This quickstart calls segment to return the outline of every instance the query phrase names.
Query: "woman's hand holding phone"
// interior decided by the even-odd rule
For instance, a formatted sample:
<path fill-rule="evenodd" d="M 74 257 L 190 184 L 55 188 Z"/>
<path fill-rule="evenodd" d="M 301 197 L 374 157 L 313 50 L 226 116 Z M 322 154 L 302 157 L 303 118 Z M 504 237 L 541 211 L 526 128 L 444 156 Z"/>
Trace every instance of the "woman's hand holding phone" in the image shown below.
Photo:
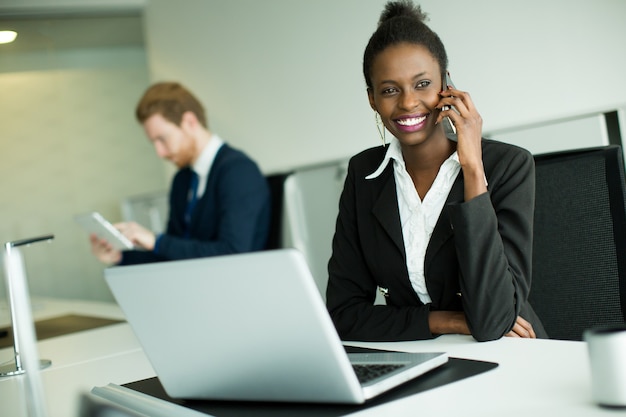
<path fill-rule="evenodd" d="M 482 160 L 482 119 L 468 93 L 457 89 L 453 86 L 448 74 L 447 84 L 441 93 L 441 99 L 438 106 L 441 110 L 439 117 L 440 123 L 444 117 L 448 117 L 456 130 L 457 144 L 457 151 L 464 177 L 465 185 L 465 200 L 467 201 L 487 191 L 484 170 Z"/>

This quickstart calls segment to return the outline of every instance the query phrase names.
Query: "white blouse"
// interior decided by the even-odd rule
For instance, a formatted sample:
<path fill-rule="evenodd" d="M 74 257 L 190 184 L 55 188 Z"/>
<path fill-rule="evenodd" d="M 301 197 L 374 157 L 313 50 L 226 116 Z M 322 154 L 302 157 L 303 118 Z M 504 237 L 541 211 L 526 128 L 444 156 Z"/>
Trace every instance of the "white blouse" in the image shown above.
<path fill-rule="evenodd" d="M 461 169 L 458 156 L 456 151 L 442 164 L 432 186 L 422 201 L 419 196 L 411 178 L 406 169 L 399 142 L 396 138 L 393 138 L 381 164 L 375 172 L 367 176 L 366 179 L 372 179 L 377 177 L 384 171 L 390 160 L 393 160 L 394 173 L 398 203 L 409 276 L 412 287 L 420 299 L 425 304 L 432 303 L 425 282 L 424 267 L 425 253 L 434 228 L 453 184 Z"/>

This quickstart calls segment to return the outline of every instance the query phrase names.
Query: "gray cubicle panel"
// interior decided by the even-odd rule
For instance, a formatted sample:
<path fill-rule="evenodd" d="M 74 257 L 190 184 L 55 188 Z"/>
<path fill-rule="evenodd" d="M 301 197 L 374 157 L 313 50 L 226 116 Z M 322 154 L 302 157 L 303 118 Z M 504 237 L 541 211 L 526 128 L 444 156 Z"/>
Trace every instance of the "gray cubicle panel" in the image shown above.
<path fill-rule="evenodd" d="M 321 165 L 297 169 L 285 180 L 284 199 L 284 247 L 295 247 L 304 254 L 321 294 L 325 298 L 327 278 L 327 266 L 331 253 L 331 247 L 339 205 L 339 200 L 346 174 L 347 159 Z"/>
<path fill-rule="evenodd" d="M 485 133 L 486 137 L 521 146 L 534 154 L 539 154 L 565 150 L 586 148 L 610 144 L 605 112 L 594 114 L 530 125 L 522 127 L 504 129 Z"/>

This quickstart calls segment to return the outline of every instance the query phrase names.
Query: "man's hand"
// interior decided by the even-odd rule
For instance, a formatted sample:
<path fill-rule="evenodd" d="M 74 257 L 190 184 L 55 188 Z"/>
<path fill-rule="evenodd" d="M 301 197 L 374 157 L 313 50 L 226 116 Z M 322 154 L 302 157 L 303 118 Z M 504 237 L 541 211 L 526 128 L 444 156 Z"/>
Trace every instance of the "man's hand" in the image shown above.
<path fill-rule="evenodd" d="M 157 237 L 149 230 L 134 222 L 114 223 L 114 227 L 127 237 L 134 245 L 149 251 L 153 251 Z"/>
<path fill-rule="evenodd" d="M 121 251 L 114 248 L 107 240 L 98 238 L 95 234 L 90 234 L 90 240 L 92 253 L 96 256 L 97 259 L 104 263 L 108 265 L 112 265 L 116 264 L 120 262 L 122 257 Z"/>

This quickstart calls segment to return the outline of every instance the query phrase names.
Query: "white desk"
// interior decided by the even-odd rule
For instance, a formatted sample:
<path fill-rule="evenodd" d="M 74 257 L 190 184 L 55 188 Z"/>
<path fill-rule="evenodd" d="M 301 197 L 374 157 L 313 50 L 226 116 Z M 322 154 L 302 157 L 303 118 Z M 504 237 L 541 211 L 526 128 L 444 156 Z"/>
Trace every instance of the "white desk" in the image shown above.
<path fill-rule="evenodd" d="M 358 346 L 419 352 L 440 350 L 449 352 L 450 356 L 469 359 L 481 360 L 500 363 L 498 367 L 485 373 L 415 395 L 393 403 L 359 412 L 357 416 L 406 415 L 427 415 L 476 417 L 499 416 L 513 417 L 518 416 L 551 416 L 583 417 L 624 415 L 619 412 L 598 407 L 591 402 L 590 370 L 585 342 L 577 342 L 504 338 L 495 342 L 477 343 L 469 336 L 451 335 L 427 341 L 386 343 L 350 343 Z"/>
<path fill-rule="evenodd" d="M 454 357 L 498 362 L 499 366 L 493 370 L 390 403 L 352 414 L 359 417 L 376 416 L 428 415 L 451 416 L 552 416 L 584 417 L 624 415 L 624 412 L 600 408 L 591 403 L 590 372 L 585 343 L 544 340 L 503 339 L 495 342 L 477 343 L 471 337 L 452 335 L 427 341 L 386 343 L 350 343 L 351 345 L 383 349 L 413 351 L 446 351 Z M 77 415 L 78 396 L 96 386 L 102 386 L 109 383 L 122 384 L 154 376 L 153 371 L 128 325 L 124 323 L 45 340 L 39 342 L 40 357 L 52 360 L 52 366 L 42 372 L 50 417 L 71 417 Z M 0 378 L 0 416 L 20 417 L 26 415 L 19 377 Z M 58 315 L 70 312 L 94 315 L 100 312 L 102 317 L 120 318 L 121 314 L 116 306 L 93 303 L 59 303 L 45 301 L 47 311 L 56 310 Z M 12 359 L 12 349 L 1 349 L 0 361 Z M 42 317 L 35 310 L 36 318 Z"/>
<path fill-rule="evenodd" d="M 42 359 L 51 359 L 52 365 L 41 373 L 45 391 L 49 417 L 78 417 L 80 395 L 91 390 L 94 386 L 105 385 L 111 382 L 121 384 L 154 376 L 153 370 L 128 324 L 121 323 L 44 340 L 38 342 L 39 354 Z M 47 299 L 32 299 L 34 320 L 51 318 L 73 313 L 113 319 L 124 319 L 123 314 L 115 304 Z M 19 417 L 27 415 L 22 384 L 23 376 L 0 378 L 0 417 Z M 4 328 L 9 322 L 7 306 L 3 302 L 0 306 L 0 323 Z M 13 359 L 13 348 L 0 349 L 0 364 Z"/>

